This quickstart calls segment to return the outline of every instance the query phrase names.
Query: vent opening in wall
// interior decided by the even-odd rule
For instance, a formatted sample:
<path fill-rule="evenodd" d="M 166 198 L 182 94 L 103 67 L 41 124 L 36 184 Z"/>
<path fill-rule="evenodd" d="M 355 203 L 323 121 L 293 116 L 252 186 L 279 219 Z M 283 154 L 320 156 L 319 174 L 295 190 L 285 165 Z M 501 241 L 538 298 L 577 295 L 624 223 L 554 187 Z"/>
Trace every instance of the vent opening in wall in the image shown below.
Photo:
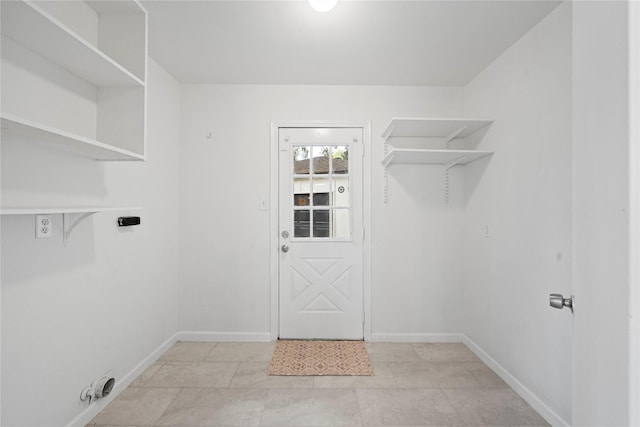
<path fill-rule="evenodd" d="M 107 396 L 110 394 L 115 384 L 115 379 L 113 378 L 102 377 L 98 382 L 96 386 L 95 393 L 95 398 L 99 398 Z"/>
<path fill-rule="evenodd" d="M 80 397 L 80 401 L 84 401 L 88 399 L 91 404 L 92 399 L 96 399 L 108 396 L 112 391 L 115 385 L 115 378 L 111 377 L 103 376 L 96 380 L 89 386 L 82 390 Z"/>

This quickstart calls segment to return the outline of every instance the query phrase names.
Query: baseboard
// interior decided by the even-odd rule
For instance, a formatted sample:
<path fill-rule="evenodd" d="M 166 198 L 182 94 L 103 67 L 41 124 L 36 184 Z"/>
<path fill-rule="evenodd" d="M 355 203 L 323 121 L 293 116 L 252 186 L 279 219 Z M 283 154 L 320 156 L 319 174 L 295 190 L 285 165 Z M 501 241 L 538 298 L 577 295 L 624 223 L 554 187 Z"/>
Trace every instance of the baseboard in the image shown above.
<path fill-rule="evenodd" d="M 412 343 L 461 343 L 465 337 L 464 334 L 452 334 L 438 333 L 432 334 L 410 333 L 372 333 L 371 338 L 372 342 Z"/>
<path fill-rule="evenodd" d="M 184 341 L 215 342 L 268 342 L 273 341 L 270 332 L 216 332 L 194 331 L 182 331 L 177 333 L 177 341 Z"/>
<path fill-rule="evenodd" d="M 463 334 L 463 343 L 504 381 L 548 422 L 555 427 L 570 427 L 570 424 L 565 421 L 508 371 L 504 368 L 495 360 L 490 356 L 471 339 Z"/>
<path fill-rule="evenodd" d="M 98 400 L 91 404 L 81 413 L 68 424 L 67 427 L 83 427 L 91 420 L 121 392 L 125 389 L 143 372 L 156 361 L 177 341 L 178 332 L 159 346 L 147 356 L 122 378 L 116 378 L 116 384 L 111 393 L 106 397 Z"/>

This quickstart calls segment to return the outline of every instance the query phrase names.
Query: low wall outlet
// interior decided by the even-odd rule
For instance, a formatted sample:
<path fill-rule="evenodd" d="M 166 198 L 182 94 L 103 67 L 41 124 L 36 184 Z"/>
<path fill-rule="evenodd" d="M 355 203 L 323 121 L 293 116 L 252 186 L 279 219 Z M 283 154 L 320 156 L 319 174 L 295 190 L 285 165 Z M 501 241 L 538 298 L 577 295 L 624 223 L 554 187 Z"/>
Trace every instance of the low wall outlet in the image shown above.
<path fill-rule="evenodd" d="M 52 219 L 50 215 L 36 215 L 35 234 L 36 239 L 49 238 L 52 234 Z"/>

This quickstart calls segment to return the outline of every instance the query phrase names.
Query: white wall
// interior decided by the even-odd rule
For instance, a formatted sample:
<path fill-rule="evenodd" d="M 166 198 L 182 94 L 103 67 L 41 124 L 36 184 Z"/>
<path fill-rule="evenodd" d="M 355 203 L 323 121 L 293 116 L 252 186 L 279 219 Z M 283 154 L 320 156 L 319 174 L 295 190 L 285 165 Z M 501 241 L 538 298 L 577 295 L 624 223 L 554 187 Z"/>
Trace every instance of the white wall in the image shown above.
<path fill-rule="evenodd" d="M 409 333 L 415 335 L 460 332 L 456 307 L 461 277 L 457 252 L 462 212 L 462 184 L 460 170 L 452 173 L 453 198 L 449 206 L 443 203 L 443 171 L 438 167 L 396 166 L 389 174 L 389 204 L 383 204 L 383 140 L 381 134 L 393 116 L 425 117 L 454 117 L 462 114 L 462 89 L 456 88 L 375 87 L 247 86 L 184 85 L 183 89 L 181 171 L 181 279 L 180 330 L 201 332 L 213 339 L 230 333 L 232 337 L 270 338 L 270 212 L 258 210 L 259 199 L 270 200 L 270 125 L 272 121 L 323 120 L 372 123 L 372 149 L 365 160 L 372 162 L 372 205 L 373 229 L 366 232 L 373 242 L 372 277 L 373 333 L 386 337 Z"/>
<path fill-rule="evenodd" d="M 577 301 L 574 344 L 573 421 L 576 426 L 629 426 L 629 387 L 630 379 L 629 350 L 629 322 L 633 320 L 629 308 L 630 234 L 629 211 L 630 147 L 639 143 L 629 139 L 628 10 L 628 2 L 576 2 L 573 6 L 573 125 L 574 143 L 573 147 L 574 259 L 574 285 Z"/>
<path fill-rule="evenodd" d="M 465 89 L 465 115 L 469 117 L 488 117 L 496 119 L 478 147 L 496 150 L 488 164 L 478 163 L 468 166 L 466 174 L 468 199 L 465 222 L 464 290 L 461 310 L 464 314 L 464 333 L 539 400 L 536 408 L 548 417 L 558 417 L 569 424 L 571 420 L 571 347 L 572 315 L 568 310 L 558 311 L 549 307 L 548 294 L 554 292 L 571 294 L 572 227 L 571 108 L 571 6 L 565 3 L 555 10 L 474 79 Z M 488 225 L 490 237 L 483 236 Z"/>
<path fill-rule="evenodd" d="M 42 146 L 2 139 L 2 206 L 141 206 L 141 211 L 98 213 L 77 226 L 65 247 L 62 240 L 62 216 L 54 214 L 54 235 L 50 239 L 34 240 L 34 216 L 2 216 L 1 276 L 2 308 L 2 426 L 41 426 L 64 425 L 82 414 L 89 404 L 79 402 L 80 392 L 96 378 L 108 371 L 116 378 L 116 384 L 177 331 L 178 215 L 180 85 L 154 62 L 150 60 L 148 82 L 148 161 L 144 163 L 98 162 Z M 142 225 L 126 230 L 117 229 L 115 220 L 122 214 L 141 215 Z"/>

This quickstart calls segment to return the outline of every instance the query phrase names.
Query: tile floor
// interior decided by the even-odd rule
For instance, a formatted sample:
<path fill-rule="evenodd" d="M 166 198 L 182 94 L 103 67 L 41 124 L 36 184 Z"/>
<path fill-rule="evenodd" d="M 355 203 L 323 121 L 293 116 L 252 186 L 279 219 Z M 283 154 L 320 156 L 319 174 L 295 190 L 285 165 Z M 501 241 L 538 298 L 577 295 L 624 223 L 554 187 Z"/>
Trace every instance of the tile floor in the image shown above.
<path fill-rule="evenodd" d="M 463 344 L 416 344 L 366 343 L 375 373 L 373 377 L 274 377 L 266 374 L 275 343 L 212 343 L 178 342 L 150 367 L 87 425 L 96 426 L 320 426 L 548 426 L 544 420 Z"/>

